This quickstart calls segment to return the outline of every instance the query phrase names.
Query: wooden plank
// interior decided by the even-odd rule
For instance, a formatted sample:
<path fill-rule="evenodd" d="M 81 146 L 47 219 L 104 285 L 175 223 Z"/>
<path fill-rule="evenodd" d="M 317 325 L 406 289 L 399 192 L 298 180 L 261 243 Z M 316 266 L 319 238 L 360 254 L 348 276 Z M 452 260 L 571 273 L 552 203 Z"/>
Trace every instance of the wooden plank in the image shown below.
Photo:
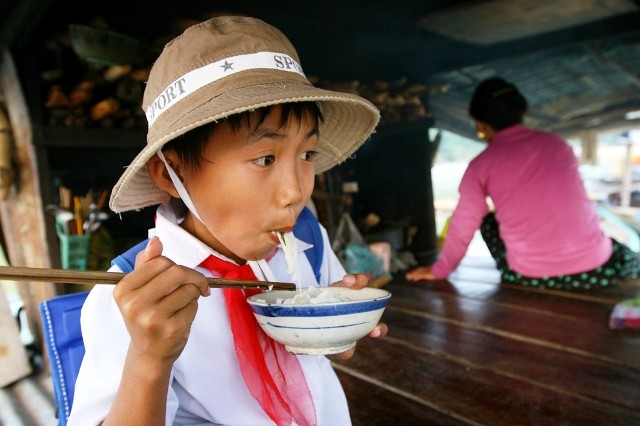
<path fill-rule="evenodd" d="M 426 301 L 434 298 L 434 296 L 445 298 L 460 298 L 476 300 L 486 303 L 512 307 L 518 309 L 537 312 L 541 314 L 571 318 L 591 322 L 599 325 L 607 322 L 611 305 L 606 303 L 603 308 L 603 303 L 598 301 L 559 297 L 552 292 L 526 292 L 517 288 L 501 286 L 489 291 L 467 292 L 460 294 L 457 287 L 442 285 L 436 285 L 432 286 L 428 284 L 410 285 L 404 285 L 395 283 L 387 286 L 387 289 L 399 298 L 406 297 L 416 298 Z"/>
<path fill-rule="evenodd" d="M 633 334 L 610 331 L 605 324 L 600 324 L 595 321 L 581 320 L 544 314 L 533 313 L 495 305 L 484 304 L 470 300 L 451 300 L 443 299 L 440 306 L 425 309 L 414 302 L 412 309 L 401 309 L 436 320 L 511 338 L 522 342 L 526 342 L 623 365 L 640 367 L 640 359 L 638 355 L 640 348 L 640 341 Z M 411 300 L 404 300 L 405 306 L 411 305 Z M 393 305 L 386 309 L 394 309 Z"/>
<path fill-rule="evenodd" d="M 418 348 L 434 355 L 455 360 L 463 364 L 495 372 L 500 375 L 519 379 L 550 390 L 573 394 L 594 401 L 605 401 L 640 413 L 640 401 L 637 397 L 637 390 L 640 385 L 640 369 L 607 362 L 563 351 L 481 331 L 405 313 L 399 310 L 392 309 L 385 312 L 383 320 L 390 325 L 389 335 L 384 339 L 391 339 L 396 343 L 412 349 Z"/>
<path fill-rule="evenodd" d="M 2 285 L 0 285 L 0 389 L 30 374 L 31 370 L 25 348 L 22 344 L 19 335 L 19 331 L 16 320 L 11 314 L 9 305 Z"/>
<path fill-rule="evenodd" d="M 640 280 L 633 280 L 623 281 L 619 285 L 603 289 L 569 291 L 565 290 L 555 290 L 544 288 L 529 287 L 516 284 L 500 283 L 501 279 L 494 262 L 490 257 L 482 256 L 465 256 L 459 266 L 449 278 L 448 282 L 461 292 L 467 294 L 477 287 L 486 288 L 494 287 L 511 288 L 534 293 L 552 293 L 560 297 L 595 301 L 607 304 L 613 304 L 621 300 L 634 297 L 640 295 Z"/>
<path fill-rule="evenodd" d="M 356 356 L 346 361 L 338 361 L 349 374 L 362 375 L 388 386 L 395 386 L 433 408 L 470 424 L 503 425 L 547 424 L 562 425 L 596 424 L 600 425 L 615 424 L 640 424 L 640 414 L 620 407 L 534 384 L 515 377 L 509 377 L 473 364 L 466 364 L 460 360 L 401 344 L 392 338 L 378 340 L 364 339 L 359 342 Z M 379 424 L 392 424 L 403 415 L 399 410 L 394 417 L 381 418 Z"/>
<path fill-rule="evenodd" d="M 406 286 L 417 289 L 422 288 L 443 293 L 480 299 L 484 300 L 490 298 L 494 293 L 500 289 L 500 284 L 496 283 L 484 282 L 467 279 L 463 280 L 448 280 L 409 282 L 394 280 L 391 284 L 395 284 L 394 288 L 400 286 Z"/>
<path fill-rule="evenodd" d="M 466 295 L 472 297 L 479 295 L 490 295 L 492 288 L 494 292 L 501 288 L 509 288 L 530 294 L 552 294 L 556 297 L 566 299 L 572 299 L 582 301 L 589 301 L 611 306 L 620 301 L 640 296 L 640 289 L 634 281 L 634 285 L 626 284 L 612 287 L 607 289 L 583 291 L 554 290 L 543 288 L 537 288 L 507 283 L 501 283 L 497 284 L 479 281 L 466 275 L 464 278 L 460 278 L 438 281 L 443 286 L 449 285 L 461 295 Z M 420 284 L 433 284 L 429 283 L 421 282 Z"/>
<path fill-rule="evenodd" d="M 459 420 L 454 417 L 440 412 L 414 399 L 412 395 L 404 395 L 394 387 L 389 388 L 383 384 L 371 380 L 366 376 L 362 376 L 343 368 L 342 364 L 334 364 L 334 368 L 343 387 L 348 400 L 351 418 L 353 426 L 365 426 L 388 425 L 392 424 L 396 426 L 427 425 L 452 426 L 466 425 L 470 423 Z"/>
<path fill-rule="evenodd" d="M 541 288 L 527 287 L 503 283 L 502 286 L 509 288 L 519 289 L 523 291 L 539 293 L 544 292 L 552 293 L 558 297 L 570 299 L 582 300 L 598 302 L 603 304 L 612 305 L 622 300 L 636 297 L 640 295 L 640 287 L 637 286 L 637 281 L 630 281 L 610 288 L 585 291 L 552 290 Z"/>

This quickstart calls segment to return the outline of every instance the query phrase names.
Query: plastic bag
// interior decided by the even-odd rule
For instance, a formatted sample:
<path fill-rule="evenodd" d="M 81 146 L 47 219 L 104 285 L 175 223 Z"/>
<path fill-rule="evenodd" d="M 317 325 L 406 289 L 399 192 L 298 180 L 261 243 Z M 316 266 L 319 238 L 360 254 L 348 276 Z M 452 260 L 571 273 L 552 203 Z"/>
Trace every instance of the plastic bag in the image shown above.
<path fill-rule="evenodd" d="M 348 273 L 360 273 L 369 274 L 373 277 L 377 277 L 382 275 L 386 275 L 387 273 L 380 258 L 378 257 L 366 246 L 354 244 L 348 244 L 344 250 L 345 262 L 345 268 Z"/>
<path fill-rule="evenodd" d="M 384 267 L 382 260 L 371 251 L 368 245 L 350 216 L 349 213 L 344 213 L 340 221 L 332 244 L 332 248 L 339 258 L 345 269 L 349 273 L 361 273 L 368 274 L 373 278 L 388 274 Z"/>
<path fill-rule="evenodd" d="M 332 243 L 332 249 L 337 253 L 345 249 L 347 245 L 352 244 L 366 246 L 365 240 L 350 216 L 350 214 L 345 212 L 342 216 L 338 225 L 334 239 Z"/>

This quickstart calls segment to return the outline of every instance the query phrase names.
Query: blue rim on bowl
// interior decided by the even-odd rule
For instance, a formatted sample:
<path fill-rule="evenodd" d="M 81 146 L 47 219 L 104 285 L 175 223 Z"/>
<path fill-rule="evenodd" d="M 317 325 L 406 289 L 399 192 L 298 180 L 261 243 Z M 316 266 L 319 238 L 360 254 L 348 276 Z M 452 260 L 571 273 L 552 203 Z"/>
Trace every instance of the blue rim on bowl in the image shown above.
<path fill-rule="evenodd" d="M 329 287 L 335 292 L 339 294 L 343 292 L 365 296 L 362 300 L 351 300 L 343 302 L 310 304 L 296 305 L 298 304 L 282 304 L 274 302 L 277 299 L 285 299 L 295 296 L 296 291 L 281 290 L 268 292 L 252 296 L 247 299 L 250 304 L 256 313 L 265 316 L 275 317 L 280 316 L 309 316 L 311 311 L 314 316 L 322 316 L 343 315 L 376 310 L 386 306 L 392 294 L 385 290 L 365 287 L 359 290 L 355 290 L 344 287 Z M 372 294 L 376 296 L 367 298 L 365 297 Z"/>
<path fill-rule="evenodd" d="M 302 317 L 309 316 L 328 316 L 352 314 L 380 309 L 386 306 L 391 295 L 390 292 L 387 296 L 371 300 L 351 302 L 340 302 L 329 304 L 303 305 L 295 305 L 265 304 L 255 301 L 255 299 L 251 302 L 255 312 L 263 316 L 271 317 L 288 316 Z"/>

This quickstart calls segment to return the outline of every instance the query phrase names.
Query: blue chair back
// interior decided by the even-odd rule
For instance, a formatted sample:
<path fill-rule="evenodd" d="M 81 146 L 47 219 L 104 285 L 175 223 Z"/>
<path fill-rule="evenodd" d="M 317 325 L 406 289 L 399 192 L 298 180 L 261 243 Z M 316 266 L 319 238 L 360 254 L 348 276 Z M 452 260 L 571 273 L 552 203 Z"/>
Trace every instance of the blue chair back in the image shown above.
<path fill-rule="evenodd" d="M 50 367 L 57 409 L 58 425 L 65 426 L 68 420 L 73 400 L 76 380 L 85 351 L 80 326 L 80 314 L 81 308 L 89 292 L 85 291 L 71 294 L 58 296 L 43 302 L 38 306 L 42 318 L 44 342 L 50 362 Z"/>

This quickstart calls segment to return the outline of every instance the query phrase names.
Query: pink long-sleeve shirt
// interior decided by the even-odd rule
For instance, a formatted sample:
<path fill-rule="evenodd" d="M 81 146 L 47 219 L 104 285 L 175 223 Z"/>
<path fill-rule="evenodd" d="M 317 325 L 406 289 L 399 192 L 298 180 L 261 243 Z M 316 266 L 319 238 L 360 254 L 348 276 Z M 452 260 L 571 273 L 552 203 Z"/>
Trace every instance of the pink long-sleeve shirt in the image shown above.
<path fill-rule="evenodd" d="M 487 197 L 490 197 L 495 207 L 495 215 L 500 227 L 500 234 L 506 246 L 508 264 L 512 270 L 529 277 L 539 277 L 578 273 L 596 268 L 607 261 L 612 251 L 612 241 L 602 232 L 594 204 L 588 197 L 578 171 L 578 163 L 569 145 L 556 134 L 531 129 L 521 125 L 516 125 L 497 132 L 487 148 L 469 163 L 459 187 L 460 198 L 451 220 L 441 255 L 431 270 L 437 278 L 445 278 L 458 266 L 483 218 L 488 212 Z"/>

